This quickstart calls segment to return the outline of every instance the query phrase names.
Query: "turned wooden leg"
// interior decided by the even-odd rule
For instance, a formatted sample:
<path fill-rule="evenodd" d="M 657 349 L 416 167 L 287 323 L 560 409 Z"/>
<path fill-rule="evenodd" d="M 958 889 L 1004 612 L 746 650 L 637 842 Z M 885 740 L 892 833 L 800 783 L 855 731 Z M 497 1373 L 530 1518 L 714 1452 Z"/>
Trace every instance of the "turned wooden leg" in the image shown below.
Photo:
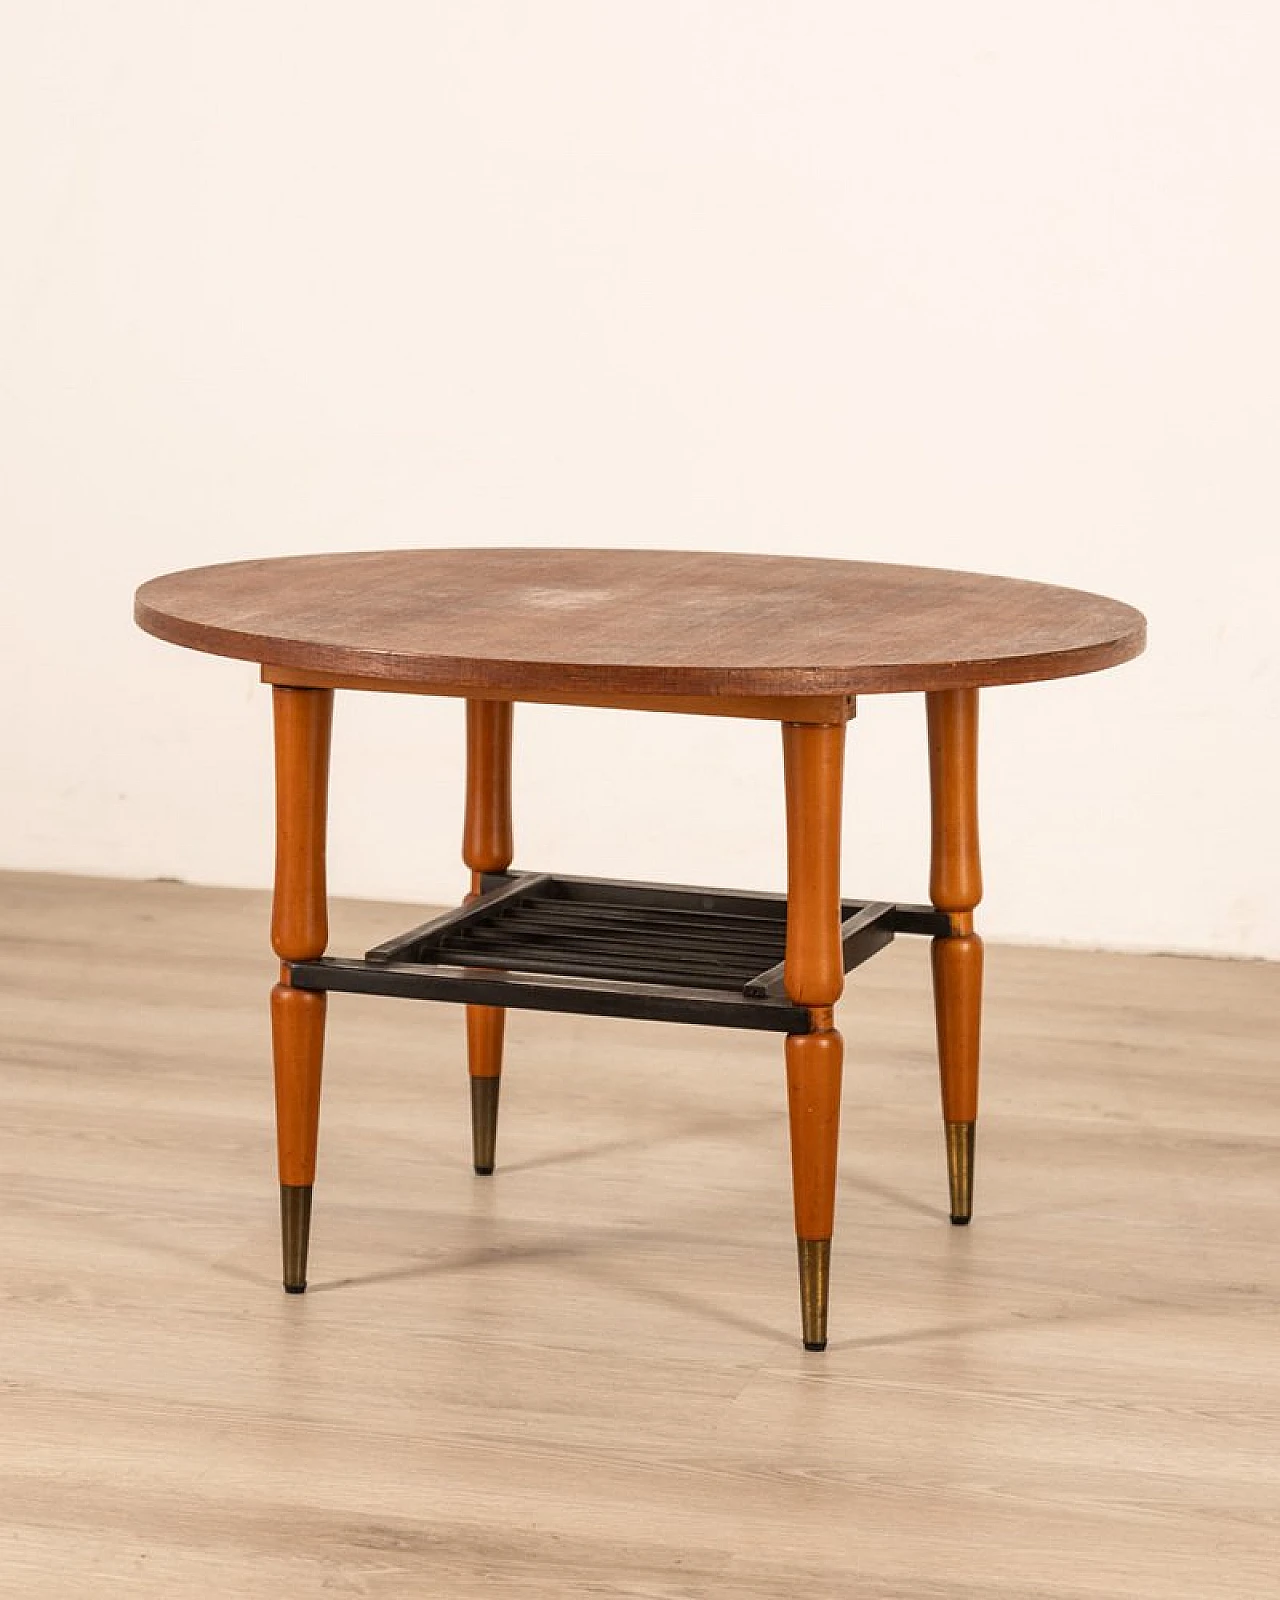
<path fill-rule="evenodd" d="M 811 1032 L 787 1037 L 786 1058 L 793 1186 L 800 1279 L 802 1335 L 806 1350 L 820 1351 L 826 1347 L 830 1254 L 835 1202 L 843 1043 L 834 1026 L 832 1009 L 843 988 L 839 872 L 845 726 L 783 723 L 788 852 L 788 902 L 784 981 L 789 999 L 809 1009 Z"/>
<path fill-rule="evenodd" d="M 513 857 L 511 786 L 512 703 L 499 701 L 467 701 L 467 775 L 462 859 L 471 870 L 471 898 L 480 892 L 482 873 L 506 870 Z M 502 1066 L 505 1014 L 503 1007 L 467 1006 L 466 1027 L 470 1082 L 474 1172 L 488 1176 L 494 1171 L 498 1106 Z"/>
<path fill-rule="evenodd" d="M 276 787 L 276 863 L 272 923 L 272 946 L 282 962 L 281 979 L 270 995 L 276 1099 L 284 1287 L 291 1294 L 305 1290 L 312 1191 L 315 1175 L 326 1003 L 326 994 L 291 988 L 288 962 L 315 959 L 324 953 L 328 937 L 325 862 L 328 775 L 333 691 L 276 686 L 273 690 Z"/>
<path fill-rule="evenodd" d="M 982 941 L 973 929 L 973 913 L 982 896 L 977 814 L 977 758 L 978 698 L 976 689 L 933 691 L 926 695 L 932 807 L 931 898 L 936 908 L 948 913 L 951 935 L 933 940 L 932 967 L 952 1224 L 968 1224 L 972 1214 L 973 1170 L 977 1105 L 984 954 Z"/>

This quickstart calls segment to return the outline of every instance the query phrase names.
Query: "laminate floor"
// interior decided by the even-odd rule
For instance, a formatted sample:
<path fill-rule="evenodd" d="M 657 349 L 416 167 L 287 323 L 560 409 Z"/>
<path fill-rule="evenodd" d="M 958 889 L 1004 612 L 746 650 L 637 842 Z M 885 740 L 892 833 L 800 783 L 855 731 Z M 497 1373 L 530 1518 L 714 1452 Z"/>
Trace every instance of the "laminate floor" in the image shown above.
<path fill-rule="evenodd" d="M 848 1047 L 830 1350 L 806 1356 L 798 1338 L 780 1039 L 650 1024 L 512 1014 L 496 1177 L 471 1176 L 460 1014 L 452 1008 L 342 996 L 333 998 L 309 1294 L 280 1293 L 265 997 L 273 975 L 262 894 L 13 874 L 0 887 L 0 1594 L 29 1597 L 621 1596 L 945 1600 L 1268 1596 L 1280 1592 L 1280 1278 L 1276 1253 L 1280 1079 L 1280 968 L 1267 965 L 997 948 L 989 956 L 985 1081 L 974 1226 L 948 1227 L 924 946 L 903 939 L 854 977 L 839 1012 Z M 332 949 L 356 952 L 415 918 L 407 908 L 338 903 Z"/>

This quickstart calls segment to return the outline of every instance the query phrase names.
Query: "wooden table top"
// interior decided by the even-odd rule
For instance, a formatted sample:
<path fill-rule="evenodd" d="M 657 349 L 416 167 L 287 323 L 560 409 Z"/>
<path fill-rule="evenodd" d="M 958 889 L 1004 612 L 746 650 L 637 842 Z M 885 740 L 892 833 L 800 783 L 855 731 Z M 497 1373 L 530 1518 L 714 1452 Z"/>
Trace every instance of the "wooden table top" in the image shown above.
<path fill-rule="evenodd" d="M 918 567 L 806 558 L 690 552 L 534 549 L 442 549 L 352 553 L 267 559 L 200 568 L 156 578 L 138 589 L 134 615 L 141 628 L 175 644 L 274 666 L 449 690 L 584 691 L 602 695 L 817 696 L 972 687 L 1049 679 L 1107 668 L 1140 654 L 1146 637 L 1143 615 L 1127 605 L 1090 593 L 1013 579 Z"/>

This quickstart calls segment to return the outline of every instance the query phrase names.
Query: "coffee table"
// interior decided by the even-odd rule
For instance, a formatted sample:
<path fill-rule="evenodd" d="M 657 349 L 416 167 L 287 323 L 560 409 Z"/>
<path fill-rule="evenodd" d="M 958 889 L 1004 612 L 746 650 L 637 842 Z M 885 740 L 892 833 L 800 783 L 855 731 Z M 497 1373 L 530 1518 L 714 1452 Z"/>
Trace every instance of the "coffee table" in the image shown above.
<path fill-rule="evenodd" d="M 139 588 L 134 613 L 141 628 L 171 643 L 259 663 L 274 700 L 277 861 L 271 934 L 282 967 L 271 997 L 285 1290 L 305 1290 L 327 993 L 346 990 L 465 1004 L 475 1172 L 493 1173 L 505 1010 L 514 1007 L 770 1030 L 784 1034 L 803 1342 L 808 1350 L 825 1349 L 843 1048 L 832 1014 L 847 974 L 898 935 L 929 936 L 952 1224 L 970 1222 L 984 957 L 973 915 L 982 893 L 977 814 L 978 689 L 1092 672 L 1133 658 L 1144 648 L 1145 620 L 1132 607 L 1089 593 L 1005 578 L 906 566 L 754 555 L 565 549 L 437 549 L 307 556 L 232 563 L 161 576 Z M 786 806 L 786 896 L 512 870 L 511 740 L 516 701 L 763 719 L 781 725 Z M 449 695 L 466 701 L 466 801 L 462 855 L 472 877 L 465 904 L 352 958 L 327 956 L 326 807 L 334 691 Z M 840 891 L 843 746 L 858 694 L 925 694 L 932 812 L 929 905 L 848 900 Z"/>

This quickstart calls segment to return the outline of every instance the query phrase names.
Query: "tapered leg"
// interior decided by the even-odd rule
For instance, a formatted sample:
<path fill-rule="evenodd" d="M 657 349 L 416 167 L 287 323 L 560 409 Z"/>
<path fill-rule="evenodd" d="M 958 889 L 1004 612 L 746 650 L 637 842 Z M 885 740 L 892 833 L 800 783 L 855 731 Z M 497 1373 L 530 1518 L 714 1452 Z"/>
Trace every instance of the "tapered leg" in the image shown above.
<path fill-rule="evenodd" d="M 833 1020 L 833 1007 L 843 988 L 839 876 L 845 725 L 783 725 L 788 847 L 788 906 L 784 980 L 789 999 L 809 1009 L 811 1032 L 787 1037 L 786 1058 L 793 1186 L 800 1281 L 802 1336 L 806 1350 L 820 1351 L 826 1347 L 830 1253 L 835 1203 L 843 1044 Z"/>
<path fill-rule="evenodd" d="M 272 945 L 282 962 L 281 979 L 270 995 L 276 1098 L 284 1287 L 293 1294 L 305 1290 L 312 1190 L 315 1176 L 326 999 L 323 993 L 291 988 L 288 962 L 314 959 L 324 953 L 328 937 L 325 856 L 332 690 L 273 688 L 276 782 L 276 865 L 272 923 Z"/>
<path fill-rule="evenodd" d="M 973 913 L 982 896 L 977 809 L 978 696 L 976 689 L 933 691 L 926 696 L 928 725 L 932 808 L 931 897 L 935 906 L 949 915 L 951 935 L 933 940 L 932 967 L 952 1224 L 967 1225 L 972 1215 L 974 1152 L 977 1109 L 984 953 L 982 941 L 973 929 Z"/>
<path fill-rule="evenodd" d="M 471 869 L 471 896 L 479 893 L 482 873 L 507 869 L 513 857 L 511 786 L 512 704 L 499 701 L 468 701 L 467 706 L 467 776 L 463 850 L 464 863 Z M 465 1013 L 470 1083 L 474 1172 L 488 1176 L 494 1171 L 498 1107 L 502 1068 L 505 1011 L 499 1007 L 468 1006 Z"/>
<path fill-rule="evenodd" d="M 787 1037 L 786 1058 L 795 1220 L 800 1280 L 802 1336 L 806 1350 L 821 1351 L 826 1346 L 829 1290 L 829 1267 L 835 1200 L 843 1052 L 842 1036 L 833 1027 L 822 1031 Z"/>
<path fill-rule="evenodd" d="M 276 1094 L 278 1162 L 281 1196 L 283 1280 L 286 1291 L 299 1294 L 305 1289 L 312 1193 L 315 1177 L 324 1035 L 327 996 L 322 992 L 310 992 L 277 983 L 270 996 Z"/>
<path fill-rule="evenodd" d="M 466 1030 L 470 1091 L 473 1161 L 475 1174 L 483 1176 L 492 1175 L 495 1166 L 497 1122 L 504 1038 L 505 1010 L 499 1007 L 467 1006 L 466 1011 Z"/>

